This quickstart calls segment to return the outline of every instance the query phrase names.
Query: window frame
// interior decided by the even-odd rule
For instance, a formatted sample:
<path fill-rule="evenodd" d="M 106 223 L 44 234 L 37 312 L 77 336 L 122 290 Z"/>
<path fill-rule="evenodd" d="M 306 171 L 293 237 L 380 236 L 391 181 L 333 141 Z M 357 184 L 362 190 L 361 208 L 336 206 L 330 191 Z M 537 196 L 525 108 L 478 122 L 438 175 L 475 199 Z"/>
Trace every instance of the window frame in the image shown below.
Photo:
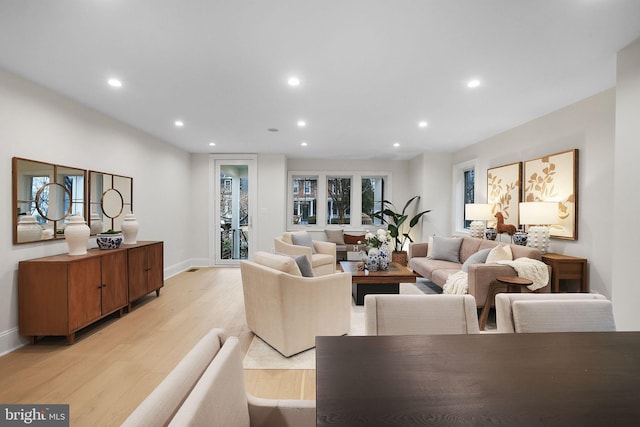
<path fill-rule="evenodd" d="M 452 215 L 453 233 L 468 234 L 470 233 L 469 228 L 465 228 L 464 220 L 465 216 L 464 211 L 465 213 L 465 171 L 474 170 L 474 187 L 473 196 L 475 201 L 477 199 L 476 195 L 478 187 L 478 178 L 477 174 L 478 168 L 478 163 L 477 159 L 467 161 L 458 163 L 453 165 L 452 192 L 453 196 L 452 201 Z"/>
<path fill-rule="evenodd" d="M 325 171 L 303 170 L 290 170 L 288 174 L 287 182 L 286 231 L 293 231 L 303 229 L 314 231 L 322 231 L 328 228 L 342 228 L 346 230 L 362 230 L 368 227 L 380 227 L 369 224 L 362 225 L 362 178 L 383 178 L 384 186 L 384 195 L 387 200 L 392 200 L 392 173 L 388 171 Z M 293 205 L 294 199 L 293 178 L 301 176 L 317 177 L 318 183 L 316 202 L 317 210 L 316 224 L 293 224 Z M 329 177 L 351 178 L 350 215 L 350 224 L 328 224 L 328 194 L 327 181 Z"/>

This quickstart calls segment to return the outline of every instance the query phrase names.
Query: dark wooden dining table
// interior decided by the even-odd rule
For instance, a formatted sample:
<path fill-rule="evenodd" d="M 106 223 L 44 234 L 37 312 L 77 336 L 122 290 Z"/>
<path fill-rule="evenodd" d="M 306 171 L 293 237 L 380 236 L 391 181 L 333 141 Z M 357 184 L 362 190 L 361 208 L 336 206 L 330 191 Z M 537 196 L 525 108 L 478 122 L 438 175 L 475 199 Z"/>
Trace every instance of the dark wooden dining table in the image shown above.
<path fill-rule="evenodd" d="M 423 336 L 349 336 L 316 338 L 316 390 L 318 426 L 479 426 L 640 426 L 640 332 L 583 333 L 441 335 Z"/>

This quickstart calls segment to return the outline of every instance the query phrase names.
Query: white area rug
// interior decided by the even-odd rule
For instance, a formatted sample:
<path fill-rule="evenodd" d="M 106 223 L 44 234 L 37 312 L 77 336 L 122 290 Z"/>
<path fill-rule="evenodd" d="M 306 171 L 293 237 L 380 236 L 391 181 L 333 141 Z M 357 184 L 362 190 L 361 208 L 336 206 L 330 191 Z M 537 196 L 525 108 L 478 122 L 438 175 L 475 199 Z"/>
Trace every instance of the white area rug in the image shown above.
<path fill-rule="evenodd" d="M 315 348 L 307 350 L 287 358 L 283 356 L 257 336 L 254 336 L 243 362 L 244 369 L 315 369 Z M 352 305 L 351 320 L 351 330 L 349 334 L 355 336 L 364 335 L 364 306 L 360 306 Z M 415 285 L 408 283 L 400 283 L 400 294 L 424 294 Z"/>

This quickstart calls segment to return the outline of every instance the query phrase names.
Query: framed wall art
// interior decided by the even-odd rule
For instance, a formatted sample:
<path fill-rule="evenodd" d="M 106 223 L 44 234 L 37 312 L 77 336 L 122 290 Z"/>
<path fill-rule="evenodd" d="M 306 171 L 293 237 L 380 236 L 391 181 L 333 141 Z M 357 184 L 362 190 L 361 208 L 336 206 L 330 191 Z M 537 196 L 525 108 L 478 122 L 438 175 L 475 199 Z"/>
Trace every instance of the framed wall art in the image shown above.
<path fill-rule="evenodd" d="M 492 213 L 494 215 L 498 212 L 502 213 L 506 224 L 511 224 L 519 228 L 519 218 L 518 211 L 521 198 L 521 162 L 514 163 L 489 169 L 487 171 L 487 203 L 493 204 Z"/>
<path fill-rule="evenodd" d="M 550 231 L 551 237 L 572 240 L 577 240 L 578 207 L 578 190 L 577 186 L 578 170 L 578 148 L 529 160 L 524 162 L 524 202 L 545 201 L 558 202 L 558 215 L 556 224 L 551 224 Z"/>

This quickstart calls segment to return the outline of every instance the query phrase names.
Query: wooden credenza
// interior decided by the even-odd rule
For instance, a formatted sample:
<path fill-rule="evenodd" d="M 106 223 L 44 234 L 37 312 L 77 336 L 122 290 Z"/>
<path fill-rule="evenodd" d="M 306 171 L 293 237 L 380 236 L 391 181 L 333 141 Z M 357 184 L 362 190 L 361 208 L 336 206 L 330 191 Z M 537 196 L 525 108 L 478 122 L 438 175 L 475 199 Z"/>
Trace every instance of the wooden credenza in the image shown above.
<path fill-rule="evenodd" d="M 68 344 L 74 343 L 76 331 L 104 317 L 116 312 L 122 315 L 126 307 L 130 307 L 131 302 L 153 291 L 159 296 L 160 289 L 163 285 L 163 242 L 140 242 L 132 245 L 125 245 L 118 249 L 110 250 L 91 249 L 83 256 L 58 255 L 19 262 L 18 292 L 19 306 L 19 334 L 29 337 L 33 343 L 38 336 L 66 336 Z"/>

